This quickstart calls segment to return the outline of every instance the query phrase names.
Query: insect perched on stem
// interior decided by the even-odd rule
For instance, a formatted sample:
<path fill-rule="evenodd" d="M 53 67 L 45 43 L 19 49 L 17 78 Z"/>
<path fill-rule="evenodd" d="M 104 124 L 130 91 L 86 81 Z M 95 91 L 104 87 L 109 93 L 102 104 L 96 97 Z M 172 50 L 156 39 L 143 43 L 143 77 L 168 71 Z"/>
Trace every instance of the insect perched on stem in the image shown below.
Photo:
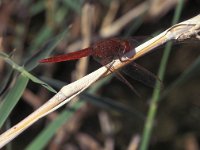
<path fill-rule="evenodd" d="M 40 60 L 40 63 L 52 63 L 66 61 L 74 60 L 82 58 L 82 57 L 91 56 L 100 63 L 100 64 L 105 65 L 111 62 L 118 57 L 121 61 L 121 57 L 126 53 L 132 50 L 136 47 L 138 42 L 132 38 L 123 39 L 119 38 L 112 38 L 110 39 L 106 39 L 95 43 L 89 47 L 78 51 L 62 55 L 55 56 L 48 58 Z M 125 73 L 136 80 L 137 80 L 149 86 L 154 87 L 156 79 L 157 80 L 159 80 L 155 75 L 146 69 L 139 65 L 134 62 L 131 63 L 131 64 L 125 67 L 124 66 Z M 132 85 L 118 72 L 115 71 L 117 75 L 124 82 L 138 95 L 139 95 Z M 132 72 L 131 73 L 131 74 L 128 73 Z"/>

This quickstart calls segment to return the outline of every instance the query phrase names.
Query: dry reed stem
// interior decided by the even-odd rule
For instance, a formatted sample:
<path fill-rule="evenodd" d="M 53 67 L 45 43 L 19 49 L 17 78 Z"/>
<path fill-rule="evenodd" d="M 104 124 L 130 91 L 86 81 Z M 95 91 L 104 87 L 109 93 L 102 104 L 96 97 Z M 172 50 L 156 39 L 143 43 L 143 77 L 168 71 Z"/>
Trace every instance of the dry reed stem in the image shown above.
<path fill-rule="evenodd" d="M 42 98 L 35 94 L 31 91 L 27 89 L 26 89 L 23 94 L 22 96 L 24 100 L 25 101 L 30 105 L 34 108 L 32 109 L 36 109 L 38 108 L 43 104 L 42 99 Z M 49 120 L 54 120 L 57 116 L 58 115 L 57 112 L 53 112 L 47 116 Z"/>
<path fill-rule="evenodd" d="M 106 27 L 111 25 L 113 22 L 119 9 L 120 5 L 120 4 L 119 0 L 114 0 L 116 1 L 111 1 L 109 9 L 107 13 L 102 22 L 102 26 L 101 27 L 102 29 Z"/>
<path fill-rule="evenodd" d="M 114 131 L 113 124 L 111 123 L 113 123 L 111 119 L 109 117 L 107 113 L 108 112 L 102 111 L 101 111 L 98 113 L 99 119 L 101 130 L 105 138 L 104 139 L 104 148 L 102 149 L 107 150 L 113 150 L 115 146 Z"/>
<path fill-rule="evenodd" d="M 137 150 L 140 142 L 140 136 L 138 135 L 134 135 L 132 138 L 130 143 L 127 149 L 128 150 Z"/>
<path fill-rule="evenodd" d="M 153 17 L 154 19 L 154 20 L 159 18 L 163 16 L 170 10 L 176 6 L 178 2 L 178 0 L 164 0 L 166 1 L 160 0 L 151 0 L 150 6 L 148 12 L 148 18 L 145 19 L 152 20 Z"/>
<path fill-rule="evenodd" d="M 89 3 L 85 3 L 82 9 L 81 23 L 82 39 L 83 37 L 82 48 L 84 48 L 89 47 L 91 39 L 92 25 L 92 20 L 94 12 L 94 7 L 93 5 Z M 72 74 L 72 79 L 73 81 L 78 79 L 82 77 L 87 73 L 88 63 L 89 60 L 88 57 L 84 57 L 84 58 L 79 59 L 78 63 L 77 63 L 75 71 Z M 67 127 L 67 123 L 60 128 L 58 133 L 56 135 L 50 146 L 50 149 L 53 145 L 53 147 L 57 147 L 62 146 L 58 143 L 62 143 L 63 140 L 67 133 L 68 135 L 71 133 L 66 132 L 65 127 L 66 125 Z M 70 105 L 74 104 L 78 99 L 79 98 L 76 98 L 68 104 Z M 77 126 L 77 124 L 73 124 L 73 126 Z M 76 123 L 75 121 L 74 123 Z M 64 133 L 66 134 L 63 134 Z"/>
<path fill-rule="evenodd" d="M 89 47 L 91 40 L 92 24 L 92 19 L 94 16 L 93 17 L 94 11 L 94 6 L 93 8 L 92 4 L 86 3 L 83 7 L 82 11 L 81 24 L 82 28 L 81 26 L 83 40 L 82 47 L 83 48 Z M 88 59 L 89 61 L 88 57 L 83 57 L 85 58 L 81 58 L 77 64 L 75 72 L 73 74 L 75 78 L 74 79 L 76 80 L 82 77 L 86 74 L 88 65 Z"/>
<path fill-rule="evenodd" d="M 59 92 L 43 105 L 23 120 L 2 134 L 0 136 L 0 148 L 4 146 L 13 139 L 21 133 L 26 129 L 37 121 L 41 118 L 54 111 L 68 102 L 86 89 L 92 84 L 101 78 L 102 78 L 112 73 L 108 71 L 107 66 L 103 66 L 97 70 L 74 82 L 63 87 Z M 110 63 L 112 64 L 108 64 L 109 66 L 112 65 L 116 70 L 120 68 L 134 60 L 139 57 L 147 53 L 160 45 L 164 44 L 165 43 L 170 40 L 184 40 L 191 37 L 191 36 L 195 36 L 197 35 L 195 34 L 200 32 L 200 15 L 190 19 L 175 25 L 166 30 L 157 36 L 146 42 L 140 45 L 133 50 L 128 53 L 121 58 L 123 60 L 128 60 L 126 61 L 121 61 L 117 59 Z"/>
<path fill-rule="evenodd" d="M 118 19 L 110 25 L 109 26 L 105 26 L 105 27 L 101 29 L 99 35 L 104 38 L 107 37 L 113 36 L 117 34 L 121 29 L 133 20 L 138 17 L 145 13 L 148 9 L 148 2 L 144 2 L 138 6 L 135 8 L 134 8 Z"/>

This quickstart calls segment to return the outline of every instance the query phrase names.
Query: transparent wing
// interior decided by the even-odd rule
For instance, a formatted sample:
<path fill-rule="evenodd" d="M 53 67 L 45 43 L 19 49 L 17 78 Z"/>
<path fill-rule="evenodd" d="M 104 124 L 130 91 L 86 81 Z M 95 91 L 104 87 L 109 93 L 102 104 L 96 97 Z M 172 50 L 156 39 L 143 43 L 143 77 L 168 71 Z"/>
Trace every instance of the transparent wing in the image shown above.
<path fill-rule="evenodd" d="M 124 73 L 135 80 L 136 80 L 142 83 L 147 86 L 152 87 L 154 88 L 155 86 L 156 81 L 158 81 L 162 83 L 160 79 L 154 74 L 145 68 L 141 66 L 134 62 L 133 62 L 129 65 L 125 66 L 122 70 Z"/>

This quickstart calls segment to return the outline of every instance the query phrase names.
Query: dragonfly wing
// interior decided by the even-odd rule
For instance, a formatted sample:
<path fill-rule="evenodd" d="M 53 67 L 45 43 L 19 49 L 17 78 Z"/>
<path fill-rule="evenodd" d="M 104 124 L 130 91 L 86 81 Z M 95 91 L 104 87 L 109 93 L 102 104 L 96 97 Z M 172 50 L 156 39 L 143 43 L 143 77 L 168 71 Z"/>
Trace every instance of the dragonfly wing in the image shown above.
<path fill-rule="evenodd" d="M 120 81 L 121 81 L 127 85 L 137 96 L 141 98 L 141 95 L 139 93 L 131 84 L 120 72 L 116 71 L 115 70 L 116 75 Z"/>
<path fill-rule="evenodd" d="M 152 87 L 154 88 L 156 83 L 156 81 L 158 81 L 162 83 L 162 81 L 154 74 L 145 68 L 141 66 L 134 62 L 133 62 L 129 65 L 125 66 L 122 70 L 125 74 L 129 76 L 135 80 L 136 80 L 142 83 L 147 86 Z"/>
<path fill-rule="evenodd" d="M 117 78 L 128 86 L 138 97 L 142 97 L 141 96 L 137 90 L 130 84 L 132 83 L 129 83 L 127 79 L 118 71 L 113 68 L 112 65 L 112 63 L 109 67 L 108 65 L 107 68 L 110 72 L 114 72 Z M 101 63 L 103 62 L 98 62 L 103 65 L 105 65 Z"/>

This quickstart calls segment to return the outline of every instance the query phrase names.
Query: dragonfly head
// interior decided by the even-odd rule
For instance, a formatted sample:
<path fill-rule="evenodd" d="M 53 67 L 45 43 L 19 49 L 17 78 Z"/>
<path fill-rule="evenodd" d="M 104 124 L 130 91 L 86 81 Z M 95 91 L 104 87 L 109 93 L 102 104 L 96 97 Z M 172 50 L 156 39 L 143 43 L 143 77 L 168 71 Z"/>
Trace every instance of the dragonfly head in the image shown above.
<path fill-rule="evenodd" d="M 124 52 L 122 53 L 126 53 L 132 50 L 136 47 L 137 47 L 138 43 L 135 39 L 131 38 L 127 38 L 129 39 L 125 39 L 123 42 Z"/>

